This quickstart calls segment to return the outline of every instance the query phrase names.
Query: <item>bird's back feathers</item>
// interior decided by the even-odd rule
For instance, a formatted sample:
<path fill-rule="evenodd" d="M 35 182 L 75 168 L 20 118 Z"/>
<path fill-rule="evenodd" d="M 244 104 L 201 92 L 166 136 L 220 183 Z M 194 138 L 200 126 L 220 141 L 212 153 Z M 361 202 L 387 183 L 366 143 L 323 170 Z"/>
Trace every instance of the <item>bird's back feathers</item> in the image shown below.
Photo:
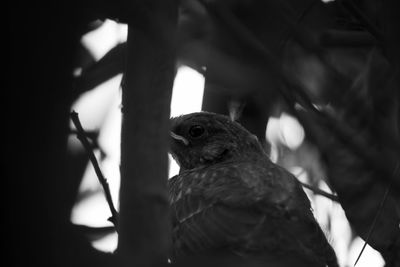
<path fill-rule="evenodd" d="M 310 209 L 310 204 L 304 192 L 295 178 L 285 170 L 265 159 L 256 162 L 227 162 L 184 172 L 170 179 L 169 184 L 170 198 L 173 220 L 174 256 L 195 254 L 203 251 L 225 249 L 237 254 L 247 257 L 258 255 L 269 252 L 284 256 L 296 256 L 310 261 L 311 266 L 323 266 L 329 257 L 335 258 L 334 254 L 323 233 L 313 216 Z"/>

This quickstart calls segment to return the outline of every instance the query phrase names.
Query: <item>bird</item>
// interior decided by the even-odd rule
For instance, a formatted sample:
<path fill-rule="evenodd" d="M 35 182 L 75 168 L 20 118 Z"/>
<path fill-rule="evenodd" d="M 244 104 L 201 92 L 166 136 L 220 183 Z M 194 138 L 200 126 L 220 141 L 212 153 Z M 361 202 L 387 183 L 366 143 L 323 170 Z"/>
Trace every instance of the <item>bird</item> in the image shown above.
<path fill-rule="evenodd" d="M 338 267 L 336 255 L 325 234 L 314 217 L 310 202 L 299 181 L 287 170 L 272 162 L 257 137 L 237 122 L 224 115 L 210 112 L 201 111 L 170 118 L 170 153 L 180 168 L 179 173 L 168 180 L 168 188 L 172 227 L 172 236 L 171 261 L 175 262 L 182 258 L 193 257 L 200 255 L 214 255 L 219 252 L 239 259 L 261 261 L 273 258 L 280 259 L 281 263 L 292 259 L 305 264 L 273 265 L 259 265 L 263 266 L 321 266 Z"/>

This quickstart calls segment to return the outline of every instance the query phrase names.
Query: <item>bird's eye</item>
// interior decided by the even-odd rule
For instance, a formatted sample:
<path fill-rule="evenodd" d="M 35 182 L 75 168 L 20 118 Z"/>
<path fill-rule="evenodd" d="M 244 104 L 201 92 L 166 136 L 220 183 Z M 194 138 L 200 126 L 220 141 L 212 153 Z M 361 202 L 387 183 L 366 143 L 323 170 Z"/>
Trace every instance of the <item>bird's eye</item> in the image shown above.
<path fill-rule="evenodd" d="M 197 138 L 203 135 L 205 131 L 204 127 L 199 125 L 196 125 L 192 126 L 189 130 L 189 135 L 194 138 Z"/>

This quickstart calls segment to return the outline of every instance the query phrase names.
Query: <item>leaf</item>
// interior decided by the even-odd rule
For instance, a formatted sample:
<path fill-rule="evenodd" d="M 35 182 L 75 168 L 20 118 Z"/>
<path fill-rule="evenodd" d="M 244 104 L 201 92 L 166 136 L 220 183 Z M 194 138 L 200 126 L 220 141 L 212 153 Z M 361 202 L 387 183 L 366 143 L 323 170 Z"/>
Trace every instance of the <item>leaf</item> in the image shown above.
<path fill-rule="evenodd" d="M 400 235 L 398 225 L 400 217 L 396 210 L 398 209 L 399 197 L 398 187 L 394 188 L 390 180 L 399 177 L 400 162 L 399 151 L 392 148 L 398 146 L 400 139 L 398 132 L 399 111 L 398 96 L 398 92 L 394 90 L 392 85 L 393 75 L 390 66 L 378 51 L 372 50 L 369 55 L 367 63 L 355 81 L 352 88 L 342 97 L 340 104 L 332 108 L 331 113 L 342 125 L 338 125 L 353 133 L 349 142 L 358 142 L 364 145 L 364 151 L 357 151 L 320 125 L 313 123 L 308 116 L 307 129 L 321 149 L 327 166 L 328 180 L 335 191 L 350 223 L 356 232 L 373 247 L 381 252 L 387 263 L 399 260 L 398 255 Z M 389 162 L 398 162 L 394 169 L 383 172 L 367 162 L 362 156 L 362 152 L 373 155 L 376 160 L 385 160 Z M 383 177 L 389 173 L 395 177 Z"/>

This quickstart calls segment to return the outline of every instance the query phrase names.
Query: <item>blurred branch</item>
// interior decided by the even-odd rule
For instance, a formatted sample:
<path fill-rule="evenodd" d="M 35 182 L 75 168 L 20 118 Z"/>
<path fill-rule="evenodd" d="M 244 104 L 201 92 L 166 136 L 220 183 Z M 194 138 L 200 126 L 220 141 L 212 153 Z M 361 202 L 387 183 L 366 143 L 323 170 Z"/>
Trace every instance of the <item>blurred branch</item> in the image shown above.
<path fill-rule="evenodd" d="M 327 30 L 321 33 L 320 40 L 321 46 L 330 47 L 344 47 L 342 46 L 351 47 L 370 47 L 376 44 L 376 41 L 373 36 L 366 32 L 356 31 L 351 31 L 331 30 Z"/>
<path fill-rule="evenodd" d="M 382 150 L 381 154 L 377 154 L 377 151 L 368 149 L 369 147 L 367 143 L 357 137 L 357 133 L 343 121 L 338 121 L 330 115 L 325 112 L 316 110 L 315 107 L 311 109 L 307 108 L 311 112 L 310 116 L 321 126 L 333 133 L 335 137 L 339 139 L 342 143 L 347 145 L 357 155 L 373 168 L 383 174 L 379 177 L 389 183 L 392 183 L 394 188 L 398 191 L 400 191 L 400 181 L 396 180 L 398 178 L 393 175 L 393 170 L 395 170 L 398 158 L 398 151 L 393 154 L 386 153 Z M 295 113 L 306 128 L 308 123 L 304 123 L 304 115 L 295 111 Z"/>
<path fill-rule="evenodd" d="M 113 226 L 95 227 L 84 225 L 73 224 L 73 226 L 78 232 L 83 234 L 93 241 L 93 240 L 97 240 L 107 235 L 114 233 L 116 230 L 117 229 Z"/>
<path fill-rule="evenodd" d="M 400 48 L 399 50 L 400 42 L 400 37 L 399 33 L 400 29 L 400 17 L 398 13 L 399 7 L 399 1 L 393 0 L 383 1 L 383 15 L 385 19 L 384 27 L 385 31 L 385 45 L 386 51 L 388 55 L 388 58 L 396 70 L 397 72 L 397 76 L 400 77 Z M 400 88 L 400 79 L 398 78 L 397 83 L 397 88 Z"/>
<path fill-rule="evenodd" d="M 126 42 L 114 46 L 106 55 L 105 55 L 98 61 L 86 69 L 84 69 L 81 75 L 75 79 L 75 87 L 74 93 L 76 97 L 83 93 L 92 89 L 111 78 L 123 72 L 125 64 L 126 54 Z"/>
<path fill-rule="evenodd" d="M 70 115 L 73 122 L 76 128 L 77 132 L 77 137 L 81 142 L 85 149 L 93 166 L 99 181 L 104 189 L 105 196 L 111 212 L 112 216 L 108 220 L 113 223 L 117 230 L 118 218 L 118 213 L 115 208 L 112 199 L 109 186 L 107 181 L 105 177 L 103 176 L 96 158 L 93 152 L 92 147 L 87 138 L 84 130 L 80 122 L 78 115 L 75 111 L 72 111 Z"/>
<path fill-rule="evenodd" d="M 359 9 L 353 1 L 354 0 L 339 0 L 338 2 L 354 16 L 357 20 L 363 24 L 366 29 L 367 30 L 374 36 L 379 43 L 381 43 L 384 39 L 384 37 L 382 33 L 373 22 L 371 22 L 367 16 Z"/>
<path fill-rule="evenodd" d="M 338 121 L 331 115 L 317 108 L 310 99 L 303 87 L 297 82 L 294 79 L 278 62 L 274 56 L 254 34 L 249 30 L 227 9 L 215 2 L 213 4 L 202 2 L 213 16 L 220 20 L 239 40 L 253 50 L 257 52 L 264 58 L 267 68 L 271 75 L 281 82 L 283 86 L 278 86 L 279 91 L 289 104 L 289 105 L 295 113 L 294 105 L 298 103 L 312 114 L 313 119 L 321 125 L 325 127 L 344 143 L 348 145 L 353 151 L 371 166 L 383 174 L 381 177 L 389 183 L 393 181 L 393 186 L 396 191 L 400 191 L 400 183 L 393 174 L 398 158 L 400 152 L 390 151 L 391 153 L 384 153 L 385 155 L 378 155 L 371 152 L 368 148 L 367 144 L 357 139 L 353 129 L 343 121 Z M 301 115 L 298 119 L 302 120 Z"/>

